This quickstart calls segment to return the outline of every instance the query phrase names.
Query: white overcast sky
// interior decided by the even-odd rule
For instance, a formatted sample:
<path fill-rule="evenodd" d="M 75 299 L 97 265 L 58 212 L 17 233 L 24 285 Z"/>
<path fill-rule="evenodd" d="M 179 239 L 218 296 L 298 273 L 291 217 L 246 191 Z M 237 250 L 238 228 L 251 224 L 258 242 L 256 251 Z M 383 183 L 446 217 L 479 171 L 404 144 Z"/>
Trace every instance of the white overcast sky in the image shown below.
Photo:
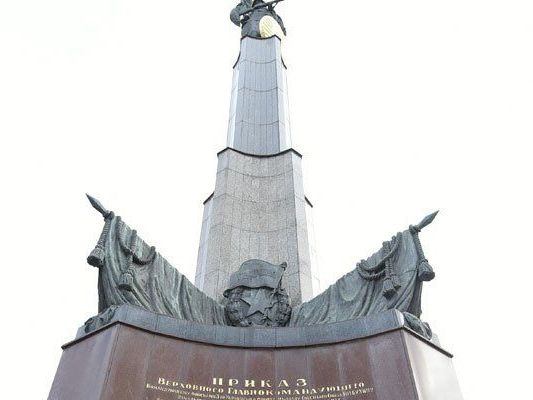
<path fill-rule="evenodd" d="M 347 1 L 289 0 L 278 8 L 290 31 L 284 52 L 288 67 L 294 148 L 304 155 L 304 176 L 307 195 L 313 203 L 322 281 L 325 288 L 380 246 L 381 242 L 437 208 L 442 213 L 421 237 L 428 257 L 438 277 L 424 288 L 424 319 L 430 323 L 445 348 L 456 355 L 454 360 L 465 399 L 528 398 L 531 380 L 532 216 L 533 4 L 529 1 L 458 0 L 438 1 L 405 0 Z M 83 196 L 88 191 L 120 215 L 188 277 L 194 277 L 203 201 L 215 187 L 216 153 L 225 147 L 232 68 L 238 54 L 239 32 L 227 18 L 236 1 L 104 0 L 0 0 L 0 237 L 2 260 L 2 367 L 2 398 L 45 399 L 61 355 L 60 345 L 72 339 L 78 326 L 97 312 L 97 271 L 84 262 L 96 242 L 103 223 Z"/>

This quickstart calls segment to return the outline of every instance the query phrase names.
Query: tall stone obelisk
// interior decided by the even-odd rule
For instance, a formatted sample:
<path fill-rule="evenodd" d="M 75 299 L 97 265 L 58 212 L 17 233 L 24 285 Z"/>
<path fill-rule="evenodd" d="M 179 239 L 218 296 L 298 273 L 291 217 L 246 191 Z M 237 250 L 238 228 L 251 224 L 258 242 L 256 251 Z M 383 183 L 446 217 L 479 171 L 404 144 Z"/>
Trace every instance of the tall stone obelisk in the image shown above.
<path fill-rule="evenodd" d="M 235 272 L 243 262 L 252 259 L 259 259 L 275 264 L 288 263 L 284 278 L 284 285 L 294 305 L 310 299 L 319 292 L 319 288 L 311 216 L 312 205 L 305 195 L 302 178 L 301 154 L 292 149 L 287 92 L 286 70 L 281 51 L 281 39 L 275 36 L 266 39 L 247 37 L 242 38 L 239 58 L 234 68 L 227 144 L 227 148 L 218 154 L 218 168 L 214 193 L 205 202 L 195 282 L 200 289 L 215 299 L 221 299 L 228 284 L 231 273 Z"/>

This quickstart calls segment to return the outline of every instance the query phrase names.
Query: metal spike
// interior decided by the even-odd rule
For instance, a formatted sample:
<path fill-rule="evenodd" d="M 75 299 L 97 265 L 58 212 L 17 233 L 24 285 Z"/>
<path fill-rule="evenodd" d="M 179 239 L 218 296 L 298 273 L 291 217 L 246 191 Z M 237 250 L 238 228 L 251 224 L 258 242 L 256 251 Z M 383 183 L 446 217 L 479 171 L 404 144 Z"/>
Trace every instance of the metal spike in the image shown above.
<path fill-rule="evenodd" d="M 439 212 L 440 211 L 437 211 L 425 217 L 417 226 L 421 231 L 423 229 L 427 226 L 431 224 Z"/>
<path fill-rule="evenodd" d="M 101 213 L 104 218 L 110 213 L 102 204 L 100 201 L 93 197 L 88 194 L 86 194 L 87 197 L 91 204 L 97 211 Z"/>

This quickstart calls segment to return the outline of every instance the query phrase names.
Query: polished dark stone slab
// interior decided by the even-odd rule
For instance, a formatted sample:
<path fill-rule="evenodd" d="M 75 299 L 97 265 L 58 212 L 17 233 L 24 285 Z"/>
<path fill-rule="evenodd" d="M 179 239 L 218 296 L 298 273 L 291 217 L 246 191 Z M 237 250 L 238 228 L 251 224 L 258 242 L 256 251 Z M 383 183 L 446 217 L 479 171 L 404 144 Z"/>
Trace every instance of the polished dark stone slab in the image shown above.
<path fill-rule="evenodd" d="M 381 316 L 379 328 L 371 329 L 371 321 L 358 321 L 352 325 L 357 332 L 349 334 L 349 325 L 344 323 L 330 333 L 315 329 L 239 329 L 226 327 L 221 331 L 212 327 L 174 323 L 165 317 L 148 318 L 141 310 L 125 307 L 117 315 L 115 321 L 66 345 L 48 400 L 321 400 L 463 400 L 452 364 L 451 356 L 404 327 L 394 311 Z M 250 347 L 253 342 L 261 347 Z M 336 338 L 340 341 L 326 343 Z"/>

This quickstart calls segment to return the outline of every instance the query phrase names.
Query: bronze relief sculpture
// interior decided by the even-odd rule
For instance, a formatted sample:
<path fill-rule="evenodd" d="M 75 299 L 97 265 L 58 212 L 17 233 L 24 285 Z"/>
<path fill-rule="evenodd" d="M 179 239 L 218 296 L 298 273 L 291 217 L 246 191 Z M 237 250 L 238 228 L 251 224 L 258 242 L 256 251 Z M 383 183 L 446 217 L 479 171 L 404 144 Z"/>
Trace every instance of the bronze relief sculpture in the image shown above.
<path fill-rule="evenodd" d="M 225 308 L 228 321 L 232 326 L 247 327 L 282 327 L 288 324 L 292 310 L 289 297 L 282 285 L 282 278 L 287 264 L 274 265 L 262 260 L 249 260 L 241 265 L 240 269 L 231 276 L 230 287 L 223 293 L 227 301 Z"/>
<path fill-rule="evenodd" d="M 225 301 L 220 303 L 206 295 L 195 286 L 152 247 L 147 244 L 119 217 L 104 208 L 96 199 L 88 196 L 91 203 L 104 217 L 105 223 L 100 239 L 88 259 L 89 264 L 99 268 L 99 313 L 106 313 L 109 308 L 127 304 L 138 306 L 150 311 L 197 323 L 246 327 L 268 327 L 303 326 L 339 322 L 395 309 L 405 314 L 406 321 L 413 330 L 426 337 L 431 338 L 431 330 L 428 325 L 420 321 L 422 283 L 434 279 L 434 273 L 425 256 L 418 236 L 419 232 L 433 221 L 437 213 L 431 214 L 421 222 L 396 235 L 369 258 L 362 260 L 353 271 L 344 276 L 318 296 L 293 308 L 284 288 L 282 279 L 286 264 L 274 265 L 262 260 L 250 260 L 242 264 L 239 270 L 231 276 L 230 285 L 224 293 Z M 87 326 L 88 331 L 94 328 L 94 319 Z"/>

